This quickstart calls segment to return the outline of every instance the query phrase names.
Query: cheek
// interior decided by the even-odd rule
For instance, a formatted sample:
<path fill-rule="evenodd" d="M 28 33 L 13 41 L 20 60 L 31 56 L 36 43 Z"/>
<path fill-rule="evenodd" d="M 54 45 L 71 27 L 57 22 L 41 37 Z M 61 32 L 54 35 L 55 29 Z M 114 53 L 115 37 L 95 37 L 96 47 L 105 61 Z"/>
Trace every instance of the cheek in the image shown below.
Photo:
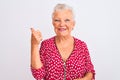
<path fill-rule="evenodd" d="M 74 27 L 74 22 L 73 21 L 70 25 L 72 30 Z"/>
<path fill-rule="evenodd" d="M 56 27 L 56 24 L 54 23 L 52 23 L 55 30 Z"/>
<path fill-rule="evenodd" d="M 69 24 L 68 26 L 71 31 L 74 27 L 73 24 Z"/>
<path fill-rule="evenodd" d="M 58 29 L 59 28 L 59 24 L 54 24 L 54 29 Z"/>
<path fill-rule="evenodd" d="M 56 31 L 57 27 L 57 24 L 53 24 L 54 31 Z"/>
<path fill-rule="evenodd" d="M 57 27 L 57 25 L 55 24 L 53 26 L 55 30 Z"/>
<path fill-rule="evenodd" d="M 53 23 L 52 21 L 53 27 L 55 25 L 54 21 Z"/>

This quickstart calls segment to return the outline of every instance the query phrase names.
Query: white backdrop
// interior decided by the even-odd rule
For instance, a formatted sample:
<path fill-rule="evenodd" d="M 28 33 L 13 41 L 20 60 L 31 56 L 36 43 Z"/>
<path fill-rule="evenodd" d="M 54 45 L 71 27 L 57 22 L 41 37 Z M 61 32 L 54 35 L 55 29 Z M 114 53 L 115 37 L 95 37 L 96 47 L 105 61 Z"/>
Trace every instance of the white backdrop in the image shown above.
<path fill-rule="evenodd" d="M 120 0 L 0 0 L 0 80 L 34 80 L 33 76 L 31 75 L 30 66 L 30 27 L 33 27 L 32 26 L 36 29 L 40 29 L 43 35 L 43 39 L 49 38 L 55 35 L 52 24 L 51 23 L 51 14 L 53 10 L 53 7 L 58 3 L 66 3 L 71 6 L 72 6 L 75 12 L 76 16 L 76 25 L 74 30 L 72 34 L 76 37 L 86 42 L 88 46 L 93 64 L 94 64 L 96 72 L 96 80 L 120 80 L 119 72 L 120 72 L 120 41 Z"/>

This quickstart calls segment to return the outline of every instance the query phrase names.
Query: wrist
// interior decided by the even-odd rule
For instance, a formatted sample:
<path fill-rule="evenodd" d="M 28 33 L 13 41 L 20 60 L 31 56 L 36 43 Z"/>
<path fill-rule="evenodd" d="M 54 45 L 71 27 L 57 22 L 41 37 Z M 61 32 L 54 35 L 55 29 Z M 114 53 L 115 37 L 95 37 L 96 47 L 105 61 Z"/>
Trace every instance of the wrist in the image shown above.
<path fill-rule="evenodd" d="M 83 80 L 90 80 L 86 77 L 84 77 Z"/>
<path fill-rule="evenodd" d="M 31 48 L 34 47 L 34 48 L 38 48 L 39 46 L 39 44 L 37 44 L 31 43 Z"/>

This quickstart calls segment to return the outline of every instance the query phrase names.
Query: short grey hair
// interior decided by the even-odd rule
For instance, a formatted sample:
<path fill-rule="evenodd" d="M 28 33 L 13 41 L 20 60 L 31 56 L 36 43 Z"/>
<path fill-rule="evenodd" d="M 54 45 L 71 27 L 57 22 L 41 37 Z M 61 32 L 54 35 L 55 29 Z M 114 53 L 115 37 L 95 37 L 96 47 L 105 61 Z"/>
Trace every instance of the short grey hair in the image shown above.
<path fill-rule="evenodd" d="M 57 4 L 54 8 L 52 16 L 52 19 L 54 17 L 54 13 L 57 11 L 68 10 L 70 10 L 72 12 L 73 20 L 75 16 L 73 10 L 73 8 L 66 4 Z"/>

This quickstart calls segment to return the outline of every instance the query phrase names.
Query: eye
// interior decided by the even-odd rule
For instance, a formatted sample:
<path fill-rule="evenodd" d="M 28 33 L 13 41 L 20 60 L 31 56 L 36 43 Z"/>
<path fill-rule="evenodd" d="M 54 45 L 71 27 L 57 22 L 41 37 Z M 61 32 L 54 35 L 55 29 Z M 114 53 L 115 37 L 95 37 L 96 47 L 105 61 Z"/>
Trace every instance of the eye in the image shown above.
<path fill-rule="evenodd" d="M 58 19 L 53 20 L 56 22 L 60 22 L 60 20 Z"/>
<path fill-rule="evenodd" d="M 69 22 L 71 20 L 69 19 L 65 19 L 65 22 Z"/>

